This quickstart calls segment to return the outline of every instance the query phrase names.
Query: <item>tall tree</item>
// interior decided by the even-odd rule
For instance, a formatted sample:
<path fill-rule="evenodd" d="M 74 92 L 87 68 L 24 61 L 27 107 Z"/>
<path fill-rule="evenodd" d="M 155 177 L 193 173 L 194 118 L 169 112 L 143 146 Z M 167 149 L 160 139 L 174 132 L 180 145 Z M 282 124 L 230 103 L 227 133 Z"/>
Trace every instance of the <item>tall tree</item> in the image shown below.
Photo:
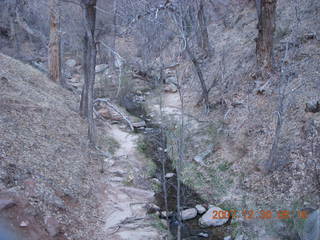
<path fill-rule="evenodd" d="M 88 119 L 88 134 L 89 140 L 91 145 L 95 146 L 95 130 L 93 116 L 93 102 L 94 92 L 95 72 L 96 58 L 97 52 L 95 38 L 96 12 L 96 8 L 97 0 L 82 0 L 81 2 L 83 11 L 85 32 L 84 41 L 84 56 L 83 60 L 84 64 L 84 85 L 82 90 L 80 106 L 80 115 Z"/>
<path fill-rule="evenodd" d="M 207 28 L 207 22 L 204 10 L 204 0 L 199 0 L 199 4 L 197 16 L 200 34 L 198 34 L 198 38 L 199 46 L 204 52 L 207 56 L 210 56 L 210 51 L 209 38 Z"/>
<path fill-rule="evenodd" d="M 261 70 L 265 70 L 272 71 L 273 69 L 273 37 L 275 29 L 276 8 L 277 0 L 256 0 L 256 5 L 258 17 L 258 36 L 256 44 L 257 63 Z"/>
<path fill-rule="evenodd" d="M 61 61 L 61 46 L 60 25 L 60 11 L 59 0 L 51 0 L 50 3 L 50 37 L 49 41 L 48 58 L 48 62 L 49 76 L 51 80 L 55 82 L 62 83 Z"/>
<path fill-rule="evenodd" d="M 18 2 L 15 0 L 13 0 L 9 2 L 9 6 L 10 22 L 10 38 L 13 44 L 15 51 L 17 57 L 20 57 L 20 51 L 19 38 L 18 29 L 18 25 L 16 22 L 16 11 Z"/>

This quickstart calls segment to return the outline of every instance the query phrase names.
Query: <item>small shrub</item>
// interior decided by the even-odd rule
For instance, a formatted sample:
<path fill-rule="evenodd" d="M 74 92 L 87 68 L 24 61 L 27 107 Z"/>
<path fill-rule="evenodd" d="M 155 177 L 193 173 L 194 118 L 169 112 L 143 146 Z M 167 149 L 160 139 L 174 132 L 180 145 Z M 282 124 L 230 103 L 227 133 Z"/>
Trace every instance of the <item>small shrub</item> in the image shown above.
<path fill-rule="evenodd" d="M 226 162 L 222 162 L 224 163 L 219 164 L 218 169 L 219 170 L 223 172 L 227 171 L 231 167 L 232 163 Z"/>

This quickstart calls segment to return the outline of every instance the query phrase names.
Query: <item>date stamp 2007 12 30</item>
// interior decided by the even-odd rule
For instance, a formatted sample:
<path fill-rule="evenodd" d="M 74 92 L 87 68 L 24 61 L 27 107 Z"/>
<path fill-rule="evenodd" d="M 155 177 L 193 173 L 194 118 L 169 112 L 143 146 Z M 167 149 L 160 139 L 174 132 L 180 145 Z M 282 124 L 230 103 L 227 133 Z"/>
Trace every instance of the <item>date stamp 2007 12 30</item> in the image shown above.
<path fill-rule="evenodd" d="M 252 219 L 261 219 L 263 220 L 275 218 L 280 219 L 288 219 L 292 218 L 296 216 L 301 219 L 305 219 L 309 216 L 307 211 L 300 210 L 295 212 L 294 211 L 284 210 L 270 211 L 272 210 L 257 210 L 259 211 L 251 210 L 218 210 L 220 211 L 214 210 L 213 212 L 212 219 L 229 219 L 230 217 L 235 218 L 242 217 L 249 220 Z"/>

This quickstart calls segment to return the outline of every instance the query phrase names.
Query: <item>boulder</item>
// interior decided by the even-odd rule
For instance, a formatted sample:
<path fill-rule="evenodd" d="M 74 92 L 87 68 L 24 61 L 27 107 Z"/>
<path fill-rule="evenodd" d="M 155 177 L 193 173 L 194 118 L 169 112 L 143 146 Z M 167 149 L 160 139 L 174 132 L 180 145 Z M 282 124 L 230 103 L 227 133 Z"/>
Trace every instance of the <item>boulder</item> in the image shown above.
<path fill-rule="evenodd" d="M 132 123 L 132 126 L 135 128 L 145 128 L 146 126 L 146 122 L 144 121 L 140 121 L 142 122 L 138 122 Z"/>
<path fill-rule="evenodd" d="M 181 219 L 183 220 L 187 220 L 195 218 L 197 215 L 197 210 L 194 208 L 189 208 L 191 209 L 186 209 L 181 211 Z"/>
<path fill-rule="evenodd" d="M 161 210 L 160 207 L 153 203 L 149 203 L 145 205 L 146 210 L 147 208 L 147 213 L 149 214 L 153 213 L 158 212 Z"/>
<path fill-rule="evenodd" d="M 170 77 L 166 78 L 165 82 L 167 83 L 171 83 L 176 84 L 178 83 L 177 77 L 175 76 L 168 76 Z"/>
<path fill-rule="evenodd" d="M 215 226 L 220 226 L 224 224 L 228 221 L 228 218 L 224 218 L 218 219 L 213 218 L 214 214 L 213 215 L 214 211 L 220 212 L 218 211 L 224 211 L 220 208 L 218 207 L 211 207 L 199 220 L 199 224 L 202 226 L 206 227 Z"/>
<path fill-rule="evenodd" d="M 206 208 L 203 206 L 199 204 L 195 206 L 195 208 L 199 214 L 204 214 L 202 213 L 206 212 Z"/>
<path fill-rule="evenodd" d="M 171 211 L 167 212 L 165 211 L 161 211 L 160 215 L 162 216 L 160 217 L 166 218 L 168 216 L 169 218 L 172 214 L 172 212 Z"/>
<path fill-rule="evenodd" d="M 68 59 L 65 63 L 65 65 L 69 67 L 70 68 L 71 68 L 75 67 L 77 63 L 76 60 L 72 59 Z"/>
<path fill-rule="evenodd" d="M 178 89 L 177 86 L 171 83 L 170 84 L 166 84 L 164 88 L 164 91 L 168 93 L 176 93 Z"/>
<path fill-rule="evenodd" d="M 63 71 L 63 74 L 64 78 L 68 79 L 69 80 L 73 78 L 73 71 L 67 68 L 66 67 Z"/>
<path fill-rule="evenodd" d="M 99 64 L 101 65 L 96 65 L 95 69 L 95 73 L 100 73 L 104 71 L 108 68 L 108 65 L 106 64 Z"/>
<path fill-rule="evenodd" d="M 210 156 L 210 155 L 213 151 L 213 144 L 210 144 L 208 148 L 206 148 L 208 149 L 196 155 L 196 156 L 192 159 L 198 163 L 201 163 L 202 164 L 205 159 Z"/>
<path fill-rule="evenodd" d="M 315 100 L 311 101 L 307 103 L 306 102 L 306 106 L 305 111 L 308 112 L 317 113 L 315 112 L 320 112 L 320 102 Z"/>
<path fill-rule="evenodd" d="M 205 232 L 201 232 L 196 235 L 203 238 L 208 238 L 209 236 L 209 234 Z"/>
<path fill-rule="evenodd" d="M 112 109 L 108 107 L 104 107 L 106 108 L 102 108 L 98 110 L 98 113 L 103 117 L 110 120 L 117 121 L 121 121 L 122 119 L 121 115 L 116 112 Z"/>
<path fill-rule="evenodd" d="M 176 174 L 172 173 L 168 173 L 164 176 L 167 178 L 170 178 L 174 176 Z"/>

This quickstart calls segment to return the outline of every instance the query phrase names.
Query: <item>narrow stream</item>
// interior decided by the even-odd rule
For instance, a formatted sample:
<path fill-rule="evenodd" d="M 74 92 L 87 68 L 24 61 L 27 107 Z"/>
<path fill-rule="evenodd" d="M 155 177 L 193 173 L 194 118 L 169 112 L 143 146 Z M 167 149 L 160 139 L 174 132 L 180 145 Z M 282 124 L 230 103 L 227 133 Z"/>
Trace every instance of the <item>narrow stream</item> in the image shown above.
<path fill-rule="evenodd" d="M 156 165 L 157 169 L 154 177 L 158 179 L 161 183 L 163 178 L 162 167 L 162 163 L 159 159 L 160 154 L 164 154 L 162 150 L 167 148 L 166 143 L 163 139 L 165 139 L 161 134 L 159 127 L 153 124 L 149 124 L 149 129 L 153 129 L 144 133 L 145 141 L 147 148 L 146 154 L 151 158 Z M 200 217 L 199 215 L 194 219 L 185 221 L 186 229 L 191 233 L 190 238 L 183 238 L 186 239 L 201 239 L 220 240 L 225 238 L 223 237 L 230 235 L 231 226 L 227 223 L 226 225 L 219 227 L 203 228 L 202 230 L 198 223 Z M 181 206 L 183 209 L 192 208 L 198 204 L 202 204 L 206 205 L 206 203 L 194 190 L 187 186 L 181 183 Z M 167 188 L 167 194 L 168 210 L 174 212 L 176 211 L 177 197 L 177 179 L 175 174 L 174 176 L 166 180 Z M 161 156 L 165 161 L 165 173 L 176 173 L 171 160 L 167 154 Z M 161 209 L 161 211 L 165 211 L 165 206 L 164 193 L 161 189 L 161 191 L 156 193 L 156 203 Z M 208 238 L 193 236 L 197 232 L 208 233 Z"/>
<path fill-rule="evenodd" d="M 156 164 L 156 170 L 154 176 L 151 178 L 157 178 L 162 184 L 163 174 L 163 165 L 160 159 L 164 159 L 165 165 L 165 173 L 176 173 L 173 177 L 166 179 L 167 194 L 168 212 L 176 212 L 177 206 L 177 182 L 176 171 L 170 158 L 163 150 L 167 148 L 165 133 L 162 133 L 159 125 L 152 122 L 151 117 L 147 115 L 142 102 L 137 102 L 133 100 L 134 104 L 130 104 L 130 106 L 124 106 L 130 113 L 145 121 L 147 126 L 146 130 L 138 131 L 144 134 L 145 154 Z M 200 217 L 199 214 L 196 218 L 189 220 L 183 222 L 183 228 L 187 237 L 182 238 L 188 240 L 204 239 L 213 240 L 223 240 L 225 236 L 231 235 L 230 219 L 225 225 L 219 227 L 201 228 L 198 223 Z M 181 194 L 180 200 L 182 209 L 193 208 L 198 204 L 208 205 L 214 203 L 208 203 L 201 198 L 194 190 L 182 183 L 181 182 L 180 196 Z M 160 207 L 162 212 L 166 210 L 164 196 L 163 187 L 156 194 L 156 204 Z M 207 233 L 208 237 L 206 238 L 195 236 L 198 232 Z M 134 109 L 130 108 L 134 105 Z M 171 231 L 174 236 L 176 234 Z"/>

